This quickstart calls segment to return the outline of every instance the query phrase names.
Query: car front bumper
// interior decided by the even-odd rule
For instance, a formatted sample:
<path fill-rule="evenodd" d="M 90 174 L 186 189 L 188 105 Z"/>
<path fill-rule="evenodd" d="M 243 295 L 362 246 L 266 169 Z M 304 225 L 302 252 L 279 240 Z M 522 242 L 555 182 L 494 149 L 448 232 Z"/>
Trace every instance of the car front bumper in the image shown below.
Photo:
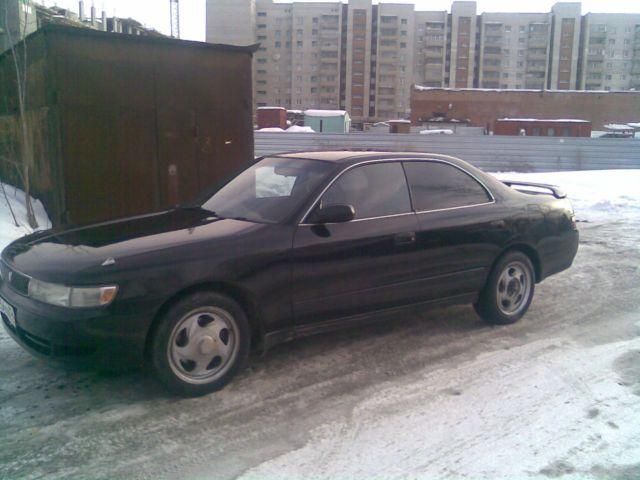
<path fill-rule="evenodd" d="M 148 308 L 119 308 L 114 305 L 101 309 L 72 309 L 44 304 L 18 294 L 4 283 L 0 289 L 0 297 L 15 310 L 15 326 L 11 325 L 7 317 L 2 314 L 2 322 L 9 335 L 20 345 L 35 356 L 62 363 L 84 364 L 107 370 L 141 366 L 144 361 L 144 353 L 146 338 L 155 313 L 154 309 Z"/>

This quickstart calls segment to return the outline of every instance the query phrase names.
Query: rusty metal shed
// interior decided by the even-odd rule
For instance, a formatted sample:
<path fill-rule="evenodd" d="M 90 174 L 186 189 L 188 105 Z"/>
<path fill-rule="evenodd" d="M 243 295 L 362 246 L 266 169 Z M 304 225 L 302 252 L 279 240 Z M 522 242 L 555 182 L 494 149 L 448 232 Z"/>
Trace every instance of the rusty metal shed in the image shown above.
<path fill-rule="evenodd" d="M 160 210 L 191 199 L 253 159 L 252 98 L 251 60 L 256 46 L 241 47 L 150 37 L 108 33 L 87 29 L 50 25 L 25 38 L 28 55 L 27 117 L 35 153 L 35 163 L 32 175 L 32 195 L 42 199 L 54 225 L 89 222 Z M 0 157 L 14 158 L 19 149 L 17 84 L 13 59 L 9 50 L 0 56 Z M 0 162 L 0 178 L 20 186 L 16 168 L 8 162 Z"/>

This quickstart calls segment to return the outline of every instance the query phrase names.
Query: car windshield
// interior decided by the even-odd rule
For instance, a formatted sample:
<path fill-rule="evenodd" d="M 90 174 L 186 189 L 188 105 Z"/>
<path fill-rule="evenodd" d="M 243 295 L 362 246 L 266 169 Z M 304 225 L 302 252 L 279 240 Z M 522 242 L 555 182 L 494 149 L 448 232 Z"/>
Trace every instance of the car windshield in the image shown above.
<path fill-rule="evenodd" d="M 225 218 L 233 218 L 264 223 L 279 223 L 295 212 L 315 189 L 332 168 L 332 164 L 323 161 L 289 158 L 267 157 L 248 168 L 219 190 L 203 204 L 202 208 L 211 211 L 216 215 Z"/>

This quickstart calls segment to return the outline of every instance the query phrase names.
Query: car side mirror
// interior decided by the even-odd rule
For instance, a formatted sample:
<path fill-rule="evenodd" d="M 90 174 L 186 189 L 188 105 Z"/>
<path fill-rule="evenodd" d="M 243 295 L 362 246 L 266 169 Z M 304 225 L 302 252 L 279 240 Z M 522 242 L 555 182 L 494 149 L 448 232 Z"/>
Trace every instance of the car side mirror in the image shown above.
<path fill-rule="evenodd" d="M 316 210 L 312 218 L 314 222 L 319 224 L 334 223 L 343 223 L 351 221 L 355 218 L 355 210 L 352 205 L 338 204 L 322 207 Z"/>

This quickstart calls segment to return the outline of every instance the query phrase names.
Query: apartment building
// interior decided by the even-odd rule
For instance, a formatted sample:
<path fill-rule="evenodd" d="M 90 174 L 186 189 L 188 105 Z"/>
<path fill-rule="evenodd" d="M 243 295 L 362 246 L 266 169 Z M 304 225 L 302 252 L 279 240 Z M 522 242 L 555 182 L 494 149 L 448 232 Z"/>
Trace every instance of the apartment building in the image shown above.
<path fill-rule="evenodd" d="M 484 13 L 480 17 L 480 40 L 478 70 L 478 86 L 484 88 L 521 89 L 544 89 L 549 81 L 549 65 L 551 26 L 551 13 L 529 14 Z"/>
<path fill-rule="evenodd" d="M 578 88 L 588 90 L 628 90 L 632 88 L 640 89 L 640 14 L 595 14 L 589 13 L 582 18 L 582 41 L 581 62 L 579 69 Z"/>
<path fill-rule="evenodd" d="M 317 2 L 275 2 L 271 0 L 207 0 L 207 42 L 245 45 L 257 42 L 261 44 L 255 59 L 255 106 L 280 106 L 291 109 L 346 109 L 354 124 L 409 117 L 411 84 L 447 88 L 535 89 L 597 89 L 610 90 L 640 88 L 640 16 L 621 14 L 581 14 L 581 3 L 559 2 L 547 13 L 478 13 L 475 1 L 453 1 L 451 11 L 416 11 L 413 3 L 397 4 L 360 0 Z"/>

